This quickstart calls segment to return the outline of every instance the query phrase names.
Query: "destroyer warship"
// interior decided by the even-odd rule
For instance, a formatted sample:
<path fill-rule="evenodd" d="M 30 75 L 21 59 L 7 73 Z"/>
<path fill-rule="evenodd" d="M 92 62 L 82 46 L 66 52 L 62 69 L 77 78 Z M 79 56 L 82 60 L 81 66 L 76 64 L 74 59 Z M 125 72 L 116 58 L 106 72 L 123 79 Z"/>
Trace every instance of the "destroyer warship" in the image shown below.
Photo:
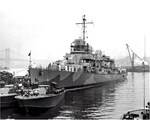
<path fill-rule="evenodd" d="M 97 50 L 94 54 L 92 47 L 85 41 L 86 37 L 85 32 L 86 34 L 86 26 L 87 24 L 91 24 L 94 22 L 86 22 L 86 19 L 84 14 L 82 18 L 83 22 L 79 23 L 75 23 L 82 25 L 82 35 L 79 39 L 75 39 L 71 44 L 71 49 L 70 53 L 66 54 L 62 60 L 59 60 L 53 63 L 49 63 L 48 67 L 47 68 L 37 67 L 33 68 L 31 65 L 29 68 L 29 72 L 31 79 L 31 83 L 37 81 L 41 84 L 45 84 L 51 81 L 53 81 L 57 82 L 60 86 L 60 87 L 64 87 L 66 89 L 78 88 L 82 87 L 106 84 L 109 82 L 112 82 L 125 79 L 127 75 L 127 74 L 126 70 L 125 70 L 115 67 L 115 61 L 108 56 L 104 55 L 100 50 Z"/>

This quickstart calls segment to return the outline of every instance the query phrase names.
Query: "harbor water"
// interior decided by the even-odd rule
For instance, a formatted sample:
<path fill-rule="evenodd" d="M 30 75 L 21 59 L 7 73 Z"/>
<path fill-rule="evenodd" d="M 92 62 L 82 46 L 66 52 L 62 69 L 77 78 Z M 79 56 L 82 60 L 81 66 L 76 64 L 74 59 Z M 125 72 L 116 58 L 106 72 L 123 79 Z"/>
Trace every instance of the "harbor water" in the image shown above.
<path fill-rule="evenodd" d="M 150 73 L 128 73 L 127 79 L 125 80 L 109 84 L 102 86 L 91 88 L 73 91 L 66 92 L 65 97 L 56 107 L 49 109 L 46 110 L 40 109 L 31 110 L 29 113 L 25 113 L 25 111 L 18 108 L 14 109 L 14 108 L 1 109 L 1 118 L 21 119 L 25 118 L 26 119 L 32 119 L 36 118 L 43 119 L 41 118 L 48 119 L 79 119 L 118 119 L 125 113 L 130 110 L 134 110 L 136 109 L 143 108 L 144 106 L 144 99 L 145 101 L 145 105 L 150 99 L 150 83 L 149 81 Z M 145 92 L 145 98 L 144 95 L 144 90 Z M 144 84 L 145 82 L 145 86 L 144 88 Z"/>

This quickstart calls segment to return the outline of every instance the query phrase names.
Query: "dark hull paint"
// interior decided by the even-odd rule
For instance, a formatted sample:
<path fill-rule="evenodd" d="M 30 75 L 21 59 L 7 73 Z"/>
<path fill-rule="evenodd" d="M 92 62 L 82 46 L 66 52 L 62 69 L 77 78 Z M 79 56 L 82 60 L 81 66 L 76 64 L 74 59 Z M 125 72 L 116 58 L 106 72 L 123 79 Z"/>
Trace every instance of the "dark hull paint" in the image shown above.
<path fill-rule="evenodd" d="M 38 97 L 28 97 L 16 96 L 17 101 L 18 99 L 19 107 L 34 108 L 50 108 L 56 106 L 64 97 L 64 93 L 66 92 L 63 92 L 59 94 L 49 95 L 44 95 L 41 97 L 36 96 Z"/>
<path fill-rule="evenodd" d="M 150 72 L 150 70 L 149 69 L 145 70 L 141 69 L 127 69 L 128 72 Z"/>
<path fill-rule="evenodd" d="M 96 74 L 92 73 L 76 72 L 61 71 L 55 70 L 42 69 L 34 68 L 30 68 L 31 81 L 32 83 L 35 82 L 35 79 L 39 80 L 40 84 L 45 84 L 52 80 L 56 81 L 59 85 L 60 87 L 71 88 L 75 88 L 79 87 L 95 85 L 102 84 L 102 83 L 114 81 L 119 80 L 125 79 L 127 75 L 127 73 L 113 74 Z"/>
<path fill-rule="evenodd" d="M 146 65 L 145 67 L 141 66 L 134 66 L 134 68 L 133 68 L 129 66 L 124 66 L 123 69 L 124 67 L 127 71 L 128 72 L 150 72 L 150 67 Z"/>
<path fill-rule="evenodd" d="M 7 95 L 1 95 L 0 98 L 0 105 L 2 108 L 9 107 L 13 107 L 17 106 L 17 100 L 15 98 L 16 94 L 9 94 Z"/>

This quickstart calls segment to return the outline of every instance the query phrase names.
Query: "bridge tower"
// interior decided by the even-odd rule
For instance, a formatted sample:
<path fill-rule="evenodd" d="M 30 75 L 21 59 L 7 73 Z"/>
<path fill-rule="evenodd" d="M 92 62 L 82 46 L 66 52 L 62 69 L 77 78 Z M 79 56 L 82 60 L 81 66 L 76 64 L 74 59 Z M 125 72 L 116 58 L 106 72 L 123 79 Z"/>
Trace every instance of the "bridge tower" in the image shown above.
<path fill-rule="evenodd" d="M 10 48 L 6 48 L 5 51 L 5 67 L 10 67 Z"/>

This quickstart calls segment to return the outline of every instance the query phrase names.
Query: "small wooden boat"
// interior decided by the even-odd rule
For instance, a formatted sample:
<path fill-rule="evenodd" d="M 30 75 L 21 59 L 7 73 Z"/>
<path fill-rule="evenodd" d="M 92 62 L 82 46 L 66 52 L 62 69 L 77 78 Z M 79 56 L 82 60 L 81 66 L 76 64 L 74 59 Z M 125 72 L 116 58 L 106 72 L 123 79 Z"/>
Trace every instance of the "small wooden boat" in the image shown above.
<path fill-rule="evenodd" d="M 30 89 L 25 89 L 22 95 L 16 96 L 15 99 L 17 99 L 19 104 L 19 107 L 32 108 L 50 108 L 56 106 L 64 97 L 65 92 L 63 88 L 58 88 L 54 90 L 51 89 L 49 85 L 39 85 L 38 88 Z"/>
<path fill-rule="evenodd" d="M 16 102 L 15 96 L 17 95 L 13 90 L 14 85 L 6 85 L 2 88 L 0 88 L 0 104 L 1 108 L 8 107 L 13 107 L 17 105 L 17 100 Z"/>
<path fill-rule="evenodd" d="M 143 120 L 144 119 L 149 120 L 150 118 L 150 102 L 148 102 L 146 108 L 144 109 L 140 109 L 129 111 L 125 114 L 122 116 L 122 120 L 130 120 L 128 119 L 133 120 Z"/>

